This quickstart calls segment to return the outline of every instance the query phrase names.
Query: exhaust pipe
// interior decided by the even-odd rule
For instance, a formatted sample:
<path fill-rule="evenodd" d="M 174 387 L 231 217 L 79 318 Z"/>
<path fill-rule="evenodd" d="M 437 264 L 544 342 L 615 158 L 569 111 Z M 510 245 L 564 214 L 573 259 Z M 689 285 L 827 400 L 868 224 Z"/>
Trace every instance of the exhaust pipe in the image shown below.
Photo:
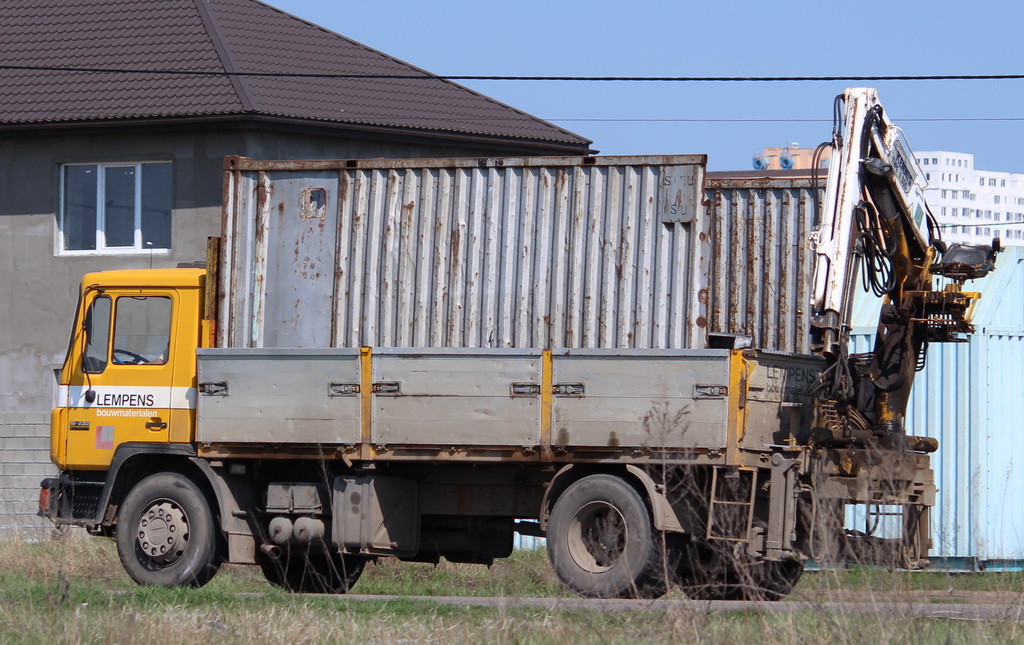
<path fill-rule="evenodd" d="M 281 550 L 279 546 L 265 543 L 260 545 L 260 551 L 267 556 L 275 560 L 279 559 L 281 554 Z"/>

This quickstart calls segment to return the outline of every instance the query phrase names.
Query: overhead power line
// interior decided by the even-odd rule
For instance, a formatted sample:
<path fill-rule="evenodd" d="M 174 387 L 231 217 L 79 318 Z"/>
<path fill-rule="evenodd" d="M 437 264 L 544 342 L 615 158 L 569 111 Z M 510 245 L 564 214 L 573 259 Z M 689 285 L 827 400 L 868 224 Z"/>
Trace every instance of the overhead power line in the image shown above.
<path fill-rule="evenodd" d="M 683 123 L 832 123 L 832 119 L 808 118 L 600 118 L 596 117 L 570 118 L 552 118 L 548 117 L 544 120 L 562 122 L 585 122 L 668 123 L 678 122 Z M 900 118 L 899 122 L 1003 122 L 1024 121 L 1024 117 L 924 117 L 920 118 Z"/>
<path fill-rule="evenodd" d="M 736 118 L 668 117 L 664 118 L 636 117 L 539 117 L 546 121 L 562 123 L 572 122 L 595 123 L 825 123 L 832 124 L 832 119 L 812 118 Z M 898 119 L 900 123 L 909 122 L 1024 122 L 1024 117 L 910 117 Z M 83 110 L 79 105 L 73 109 L 63 110 L 70 115 L 91 118 L 101 118 L 121 115 L 122 111 L 118 109 L 104 110 Z M 490 116 L 484 117 L 460 116 L 456 119 L 461 122 L 522 122 L 526 117 L 510 117 Z M 56 110 L 48 107 L 44 109 L 18 109 L 19 114 L 53 114 Z M 415 117 L 407 117 L 407 121 L 416 121 Z"/>
<path fill-rule="evenodd" d="M 712 82 L 813 82 L 910 81 L 993 80 L 1024 80 L 1024 74 L 929 75 L 866 75 L 834 76 L 587 76 L 565 75 L 463 75 L 399 74 L 270 72 L 174 70 L 158 70 L 152 69 L 22 65 L 0 65 L 0 69 L 19 71 L 40 71 L 84 73 L 137 74 L 194 76 L 342 79 L 440 80 L 519 81 L 606 82 L 684 82 L 689 83 Z"/>
<path fill-rule="evenodd" d="M 983 222 L 970 221 L 962 223 L 940 223 L 937 228 L 946 229 L 962 227 L 971 228 L 1003 228 L 1024 226 L 1024 222 L 1017 221 L 1009 222 Z"/>

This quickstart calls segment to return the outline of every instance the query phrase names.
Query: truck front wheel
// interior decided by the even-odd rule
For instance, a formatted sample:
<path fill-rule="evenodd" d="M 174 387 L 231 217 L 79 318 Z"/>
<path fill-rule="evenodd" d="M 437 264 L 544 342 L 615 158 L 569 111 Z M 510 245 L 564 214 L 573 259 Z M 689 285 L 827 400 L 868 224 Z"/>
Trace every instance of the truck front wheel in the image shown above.
<path fill-rule="evenodd" d="M 128 493 L 120 510 L 116 533 L 116 541 L 120 560 L 129 575 L 137 584 L 168 587 L 185 586 L 199 587 L 207 583 L 216 574 L 221 562 L 215 523 L 208 498 L 193 481 L 178 473 L 161 473 L 144 478 Z"/>
<path fill-rule="evenodd" d="M 558 499 L 552 509 L 547 531 L 547 547 L 549 559 L 557 575 L 564 584 L 583 596 L 598 598 L 656 598 L 662 596 L 667 588 L 661 570 L 652 522 L 646 505 L 636 490 L 620 478 L 611 475 L 599 474 L 586 477 L 570 485 Z"/>

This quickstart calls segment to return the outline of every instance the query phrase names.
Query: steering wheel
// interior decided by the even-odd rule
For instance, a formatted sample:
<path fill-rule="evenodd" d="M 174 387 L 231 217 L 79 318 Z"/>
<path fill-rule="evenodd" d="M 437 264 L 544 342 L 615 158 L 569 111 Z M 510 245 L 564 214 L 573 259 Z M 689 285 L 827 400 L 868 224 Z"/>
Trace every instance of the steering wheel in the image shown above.
<path fill-rule="evenodd" d="M 131 364 L 135 365 L 142 364 L 146 364 L 150 362 L 148 359 L 141 355 L 124 349 L 114 348 L 112 351 L 112 356 L 114 364 Z M 117 358 L 118 354 L 127 356 L 130 360 L 118 360 Z"/>

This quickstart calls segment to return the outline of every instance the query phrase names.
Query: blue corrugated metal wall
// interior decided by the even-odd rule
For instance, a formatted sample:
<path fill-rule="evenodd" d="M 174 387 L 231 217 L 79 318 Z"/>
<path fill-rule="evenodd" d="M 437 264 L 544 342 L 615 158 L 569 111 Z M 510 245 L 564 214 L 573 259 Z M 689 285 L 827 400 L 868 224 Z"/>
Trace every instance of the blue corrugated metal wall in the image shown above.
<path fill-rule="evenodd" d="M 937 437 L 941 446 L 932 459 L 939 491 L 932 521 L 933 561 L 957 568 L 1024 568 L 1024 335 L 1024 249 L 1014 247 L 999 256 L 997 270 L 981 282 L 969 283 L 965 289 L 983 292 L 974 317 L 976 331 L 967 343 L 931 345 L 925 370 L 917 375 L 908 412 L 907 427 L 910 434 Z M 865 294 L 856 304 L 851 352 L 865 352 L 871 349 L 878 304 Z"/>

